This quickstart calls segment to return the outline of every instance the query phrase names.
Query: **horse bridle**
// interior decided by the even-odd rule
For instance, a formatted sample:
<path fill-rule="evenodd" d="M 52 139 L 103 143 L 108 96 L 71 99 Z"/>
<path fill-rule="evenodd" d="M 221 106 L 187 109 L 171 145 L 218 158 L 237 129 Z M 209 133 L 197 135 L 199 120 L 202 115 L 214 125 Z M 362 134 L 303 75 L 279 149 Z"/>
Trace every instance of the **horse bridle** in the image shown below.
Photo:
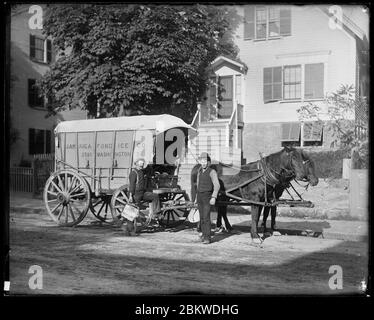
<path fill-rule="evenodd" d="M 306 165 L 312 162 L 311 161 L 310 159 L 306 159 L 308 160 L 304 160 L 302 161 L 303 167 L 305 172 L 306 171 L 305 168 Z M 292 157 L 290 152 L 290 167 L 294 167 L 292 165 Z M 296 175 L 293 169 L 291 169 L 293 172 L 295 176 L 296 176 Z"/>
<path fill-rule="evenodd" d="M 296 178 L 296 174 L 294 169 L 293 168 L 292 158 L 292 154 L 290 151 L 289 156 L 287 166 L 279 168 L 281 172 L 277 172 L 277 171 L 271 168 L 268 168 L 272 171 L 277 175 L 280 177 L 283 177 L 287 179 L 292 179 L 292 178 L 296 181 L 295 176 Z M 305 165 L 311 162 L 310 158 L 306 160 L 303 160 L 302 163 L 305 170 Z M 282 175 L 282 170 L 286 172 L 287 174 L 286 176 Z M 308 184 L 306 187 L 308 187 L 309 183 Z M 275 179 L 278 180 L 279 183 L 279 179 Z M 271 179 L 274 180 L 274 179 L 275 178 Z"/>

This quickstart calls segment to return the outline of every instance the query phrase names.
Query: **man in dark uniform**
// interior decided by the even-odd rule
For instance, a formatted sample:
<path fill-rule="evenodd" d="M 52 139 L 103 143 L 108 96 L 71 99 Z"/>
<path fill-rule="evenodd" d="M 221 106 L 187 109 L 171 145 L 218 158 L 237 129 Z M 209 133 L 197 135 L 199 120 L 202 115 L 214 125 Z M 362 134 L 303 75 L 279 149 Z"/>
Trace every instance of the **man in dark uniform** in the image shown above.
<path fill-rule="evenodd" d="M 200 226 L 202 234 L 201 239 L 205 245 L 211 243 L 211 218 L 210 214 L 211 206 L 214 206 L 216 201 L 220 186 L 217 173 L 215 170 L 210 167 L 211 159 L 207 152 L 203 152 L 198 159 L 201 165 L 197 175 L 197 200 L 198 208 L 200 215 Z"/>

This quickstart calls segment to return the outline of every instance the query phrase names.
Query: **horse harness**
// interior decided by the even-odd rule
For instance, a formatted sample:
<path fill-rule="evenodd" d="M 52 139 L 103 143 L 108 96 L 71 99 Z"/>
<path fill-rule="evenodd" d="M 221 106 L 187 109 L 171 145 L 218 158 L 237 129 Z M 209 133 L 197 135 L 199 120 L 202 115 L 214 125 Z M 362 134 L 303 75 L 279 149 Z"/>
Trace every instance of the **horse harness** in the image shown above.
<path fill-rule="evenodd" d="M 256 176 L 243 183 L 238 187 L 241 195 L 244 199 L 244 196 L 242 192 L 242 188 L 246 185 L 256 180 L 260 179 L 264 184 L 265 192 L 265 199 L 264 206 L 273 206 L 273 204 L 268 202 L 267 191 L 267 186 L 273 187 L 273 201 L 277 200 L 276 199 L 275 194 L 275 186 L 280 184 L 284 184 L 283 185 L 285 189 L 293 185 L 289 182 L 296 176 L 294 171 L 292 169 L 288 169 L 282 166 L 280 172 L 278 172 L 267 165 L 264 156 L 263 158 L 260 152 L 260 160 L 257 161 L 257 169 L 247 170 L 248 171 L 256 172 L 260 171 L 259 175 Z M 291 154 L 288 163 L 292 164 Z M 306 163 L 311 160 L 308 160 L 302 163 L 304 164 Z M 229 192 L 232 190 L 228 190 L 225 192 Z"/>

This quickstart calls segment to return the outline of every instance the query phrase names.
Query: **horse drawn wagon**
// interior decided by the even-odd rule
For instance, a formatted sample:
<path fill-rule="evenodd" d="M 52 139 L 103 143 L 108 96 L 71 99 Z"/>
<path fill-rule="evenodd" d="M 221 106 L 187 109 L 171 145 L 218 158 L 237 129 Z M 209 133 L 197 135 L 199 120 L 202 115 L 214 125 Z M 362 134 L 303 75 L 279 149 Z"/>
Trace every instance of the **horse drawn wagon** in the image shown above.
<path fill-rule="evenodd" d="M 170 115 L 160 115 L 158 116 L 141 116 L 69 121 L 62 122 L 55 128 L 55 171 L 47 180 L 44 191 L 44 200 L 48 213 L 55 222 L 62 226 L 74 226 L 80 223 L 89 211 L 100 221 L 110 223 L 117 222 L 124 208 L 128 202 L 129 175 L 137 157 L 145 158 L 147 165 L 145 172 L 148 188 L 159 195 L 161 206 L 159 217 L 160 224 L 171 226 L 186 220 L 190 211 L 195 205 L 190 200 L 187 192 L 178 185 L 179 157 L 183 154 L 189 130 L 196 130 L 178 118 Z M 225 200 L 219 200 L 215 205 L 226 207 L 230 205 L 251 206 L 252 224 L 251 230 L 252 238 L 258 238 L 257 229 L 258 219 L 263 206 L 265 221 L 269 210 L 272 210 L 272 228 L 275 222 L 275 213 L 277 205 L 302 206 L 313 206 L 311 202 L 303 200 L 299 194 L 299 200 L 291 199 L 279 199 L 283 192 L 289 189 L 291 180 L 302 180 L 316 186 L 318 179 L 315 175 L 313 162 L 302 149 L 286 148 L 281 151 L 239 168 L 239 173 L 225 180 Z M 166 152 L 168 146 L 176 142 L 172 139 L 165 139 L 165 132 L 177 129 L 176 137 L 179 142 L 174 153 Z M 150 223 L 150 215 L 144 214 L 147 210 L 147 203 L 137 203 L 138 209 L 144 209 L 140 221 L 143 226 Z M 198 164 L 191 172 L 191 183 L 196 182 Z"/>
<path fill-rule="evenodd" d="M 160 224 L 171 225 L 185 220 L 193 204 L 189 201 L 188 194 L 178 184 L 178 154 L 174 157 L 169 155 L 169 159 L 176 160 L 172 163 L 165 161 L 165 147 L 169 143 L 164 138 L 167 131 L 175 128 L 184 134 L 177 147 L 177 151 L 183 149 L 188 130 L 195 130 L 179 118 L 169 115 L 159 115 L 157 116 L 139 116 L 68 121 L 62 122 L 55 128 L 55 170 L 46 182 L 43 196 L 47 211 L 53 220 L 60 226 L 74 226 L 79 224 L 89 211 L 100 221 L 109 223 L 116 222 L 120 216 L 123 209 L 128 202 L 128 179 L 135 160 L 140 157 L 145 159 L 147 164 L 146 173 L 148 188 L 159 195 L 161 203 Z M 147 203 L 141 203 L 142 209 L 147 212 Z M 143 221 L 150 222 L 145 213 Z"/>

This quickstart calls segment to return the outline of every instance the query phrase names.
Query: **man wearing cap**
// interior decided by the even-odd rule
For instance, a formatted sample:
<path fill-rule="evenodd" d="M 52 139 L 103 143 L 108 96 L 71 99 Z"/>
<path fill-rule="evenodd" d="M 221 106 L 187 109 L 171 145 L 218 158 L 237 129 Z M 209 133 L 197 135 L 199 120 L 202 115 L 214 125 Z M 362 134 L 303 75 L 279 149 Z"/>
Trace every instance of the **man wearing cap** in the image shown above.
<path fill-rule="evenodd" d="M 209 244 L 211 241 L 211 219 L 210 214 L 211 206 L 215 205 L 216 200 L 220 187 L 217 173 L 214 169 L 210 167 L 211 163 L 211 159 L 208 153 L 204 152 L 199 156 L 198 160 L 201 166 L 198 172 L 197 177 L 197 202 L 200 215 L 200 226 L 202 234 L 201 240 L 202 240 L 204 244 Z"/>
<path fill-rule="evenodd" d="M 134 161 L 135 167 L 131 172 L 129 176 L 129 201 L 137 203 L 143 200 L 152 202 L 150 206 L 150 216 L 154 216 L 155 214 L 159 213 L 160 209 L 160 201 L 158 195 L 151 192 L 146 191 L 146 181 L 143 169 L 144 167 L 145 161 L 142 157 Z M 132 223 L 128 221 L 128 226 L 127 231 L 132 232 L 133 228 Z"/>

